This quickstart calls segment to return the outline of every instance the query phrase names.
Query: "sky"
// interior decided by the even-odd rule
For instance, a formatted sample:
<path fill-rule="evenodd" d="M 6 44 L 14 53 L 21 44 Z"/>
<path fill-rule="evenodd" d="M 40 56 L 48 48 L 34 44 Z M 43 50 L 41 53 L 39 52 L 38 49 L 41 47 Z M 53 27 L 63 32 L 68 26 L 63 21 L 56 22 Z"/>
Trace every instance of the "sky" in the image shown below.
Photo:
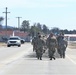
<path fill-rule="evenodd" d="M 76 30 L 76 0 L 0 0 L 0 16 L 4 17 L 4 22 L 3 20 L 2 24 L 5 25 L 5 13 L 2 12 L 5 12 L 5 9 L 7 6 L 8 10 L 6 11 L 11 12 L 7 14 L 8 19 L 7 22 L 9 26 L 19 27 L 18 26 L 18 18 L 16 17 L 21 17 L 20 20 L 20 26 L 24 20 L 29 20 L 31 27 L 34 23 L 38 23 L 38 22 L 43 25 L 44 24 L 50 29 L 54 27 L 58 27 L 60 29 L 75 30 Z"/>

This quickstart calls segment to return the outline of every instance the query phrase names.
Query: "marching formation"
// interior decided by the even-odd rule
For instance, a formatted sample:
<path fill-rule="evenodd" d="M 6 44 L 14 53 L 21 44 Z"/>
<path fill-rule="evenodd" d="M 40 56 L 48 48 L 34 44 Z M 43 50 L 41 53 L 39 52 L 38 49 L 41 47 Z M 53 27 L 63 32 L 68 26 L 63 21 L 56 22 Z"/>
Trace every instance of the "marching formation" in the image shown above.
<path fill-rule="evenodd" d="M 33 38 L 32 43 L 33 47 L 33 51 L 37 52 L 36 53 L 36 57 L 41 60 L 42 60 L 42 59 L 43 52 L 44 54 L 47 49 L 48 51 L 48 55 L 51 61 L 53 58 L 55 60 L 56 59 L 54 55 L 55 51 L 56 51 L 56 49 L 59 54 L 61 58 L 65 58 L 65 52 L 68 44 L 64 37 L 64 35 L 65 34 L 61 33 L 57 36 L 56 36 L 51 32 L 48 38 L 45 38 L 45 36 L 41 36 L 39 32 L 36 37 Z"/>

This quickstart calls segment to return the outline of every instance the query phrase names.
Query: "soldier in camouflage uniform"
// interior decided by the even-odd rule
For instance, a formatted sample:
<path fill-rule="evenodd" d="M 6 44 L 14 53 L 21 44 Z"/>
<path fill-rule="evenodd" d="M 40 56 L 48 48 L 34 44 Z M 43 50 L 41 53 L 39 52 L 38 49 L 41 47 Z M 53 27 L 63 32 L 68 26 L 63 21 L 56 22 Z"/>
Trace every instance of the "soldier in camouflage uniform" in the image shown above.
<path fill-rule="evenodd" d="M 37 40 L 39 35 L 40 35 L 39 31 L 36 36 L 32 39 L 33 51 L 36 51 L 37 45 Z"/>
<path fill-rule="evenodd" d="M 57 50 L 60 55 L 60 48 L 59 47 L 61 42 L 64 37 L 64 34 L 60 33 L 57 37 L 58 46 Z"/>
<path fill-rule="evenodd" d="M 32 40 L 33 50 L 34 51 L 36 51 L 36 38 L 35 36 Z"/>
<path fill-rule="evenodd" d="M 42 60 L 42 56 L 43 52 L 44 41 L 42 40 L 40 34 L 37 39 L 37 43 L 36 41 L 37 46 L 35 47 L 37 47 L 36 50 L 36 54 L 38 59 Z"/>
<path fill-rule="evenodd" d="M 68 44 L 66 40 L 64 38 L 64 34 L 60 33 L 61 34 L 57 37 L 58 43 L 58 54 L 59 52 L 61 59 L 62 57 L 65 58 L 65 52 Z"/>
<path fill-rule="evenodd" d="M 44 42 L 43 48 L 44 52 L 44 54 L 47 49 L 46 42 L 46 35 L 45 37 L 43 34 L 42 39 Z"/>
<path fill-rule="evenodd" d="M 54 36 L 52 32 L 49 37 L 47 39 L 47 44 L 49 56 L 50 60 L 52 60 L 52 58 L 55 60 L 54 54 L 57 46 L 57 40 L 55 36 Z"/>

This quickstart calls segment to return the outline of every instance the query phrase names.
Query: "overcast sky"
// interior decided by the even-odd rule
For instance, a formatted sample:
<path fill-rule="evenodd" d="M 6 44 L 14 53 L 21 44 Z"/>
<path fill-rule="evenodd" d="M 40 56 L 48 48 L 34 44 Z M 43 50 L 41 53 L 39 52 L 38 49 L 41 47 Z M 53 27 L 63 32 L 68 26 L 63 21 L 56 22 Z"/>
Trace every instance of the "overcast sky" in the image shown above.
<path fill-rule="evenodd" d="M 20 20 L 20 24 L 21 24 L 23 20 L 29 20 L 31 24 L 31 25 L 36 22 L 37 23 L 39 22 L 40 24 L 44 24 L 50 29 L 53 27 L 57 27 L 61 29 L 66 29 L 71 30 L 76 29 L 76 0 L 0 0 L 0 16 L 3 16 L 5 18 L 5 14 L 1 12 L 5 12 L 5 8 L 8 7 L 8 12 L 11 12 L 9 13 L 8 14 L 8 25 L 16 27 L 18 27 L 18 19 L 15 17 L 22 17 Z M 3 25 L 5 25 L 5 20 L 3 21 Z"/>

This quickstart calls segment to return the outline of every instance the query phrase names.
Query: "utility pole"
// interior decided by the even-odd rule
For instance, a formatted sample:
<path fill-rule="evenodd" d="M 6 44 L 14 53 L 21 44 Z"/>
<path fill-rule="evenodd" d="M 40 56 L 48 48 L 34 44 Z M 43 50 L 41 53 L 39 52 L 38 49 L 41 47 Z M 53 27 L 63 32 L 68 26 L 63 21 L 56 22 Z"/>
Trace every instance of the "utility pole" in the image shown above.
<path fill-rule="evenodd" d="M 6 11 L 2 13 L 5 13 L 6 17 L 4 18 L 6 18 L 5 22 L 6 28 L 6 37 L 7 35 L 7 14 L 11 12 L 7 12 L 7 8 L 8 9 L 6 6 Z"/>
<path fill-rule="evenodd" d="M 18 18 L 18 29 L 20 29 L 20 18 L 23 18 L 21 17 L 15 17 Z"/>

